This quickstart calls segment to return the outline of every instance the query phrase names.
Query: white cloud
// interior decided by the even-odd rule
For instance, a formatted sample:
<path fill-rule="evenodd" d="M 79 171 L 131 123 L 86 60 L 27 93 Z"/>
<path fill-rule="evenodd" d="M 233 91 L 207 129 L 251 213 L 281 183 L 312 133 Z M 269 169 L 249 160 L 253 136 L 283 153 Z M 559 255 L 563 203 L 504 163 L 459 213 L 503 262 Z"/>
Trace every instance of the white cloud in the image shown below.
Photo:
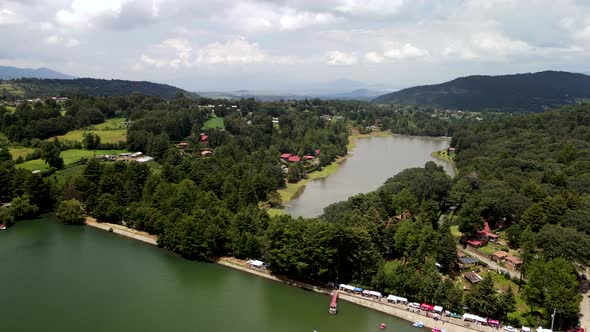
<path fill-rule="evenodd" d="M 411 58 L 415 58 L 427 56 L 429 53 L 427 50 L 418 48 L 413 45 L 409 43 L 406 43 L 400 47 L 396 47 L 388 48 L 384 53 L 385 57 L 397 60 L 401 60 Z"/>
<path fill-rule="evenodd" d="M 45 39 L 45 42 L 50 45 L 64 46 L 65 47 L 69 48 L 79 46 L 80 43 L 78 39 L 72 38 L 65 38 L 61 36 L 57 35 L 51 35 Z"/>
<path fill-rule="evenodd" d="M 4 25 L 17 24 L 22 22 L 21 18 L 18 17 L 15 12 L 9 9 L 5 8 L 0 10 L 0 25 Z"/>
<path fill-rule="evenodd" d="M 332 51 L 327 53 L 327 63 L 331 65 L 352 65 L 357 64 L 358 60 L 355 54 L 338 51 Z"/>
<path fill-rule="evenodd" d="M 341 0 L 339 5 L 336 6 L 336 10 L 340 12 L 352 15 L 369 15 L 386 16 L 398 14 L 409 1 L 405 0 Z M 418 0 L 411 0 L 416 1 Z"/>
<path fill-rule="evenodd" d="M 497 54 L 505 55 L 506 54 L 514 54 L 528 52 L 532 50 L 531 46 L 525 42 L 518 40 L 513 40 L 506 37 L 498 33 L 491 32 L 493 33 L 481 33 L 476 35 L 473 39 L 473 44 L 479 48 L 484 51 L 489 51 L 494 52 Z"/>
<path fill-rule="evenodd" d="M 249 42 L 245 37 L 239 37 L 230 40 L 224 43 L 216 42 L 208 44 L 200 48 L 194 48 L 187 39 L 179 38 L 174 38 L 165 40 L 161 43 L 152 47 L 148 52 L 140 55 L 140 63 L 149 66 L 160 68 L 170 68 L 174 69 L 194 67 L 200 65 L 228 65 L 247 64 L 263 62 L 268 59 L 267 54 L 259 48 L 258 44 Z M 136 70 L 144 67 L 142 66 L 135 66 Z M 281 61 L 288 61 L 288 59 L 284 59 Z"/>
<path fill-rule="evenodd" d="M 385 59 L 381 54 L 380 56 L 377 52 L 371 51 L 372 52 L 367 52 L 365 55 L 365 59 L 370 62 L 377 63 L 381 63 Z"/>
<path fill-rule="evenodd" d="M 323 25 L 332 23 L 337 20 L 335 16 L 331 14 L 327 13 L 298 12 L 292 10 L 286 10 L 286 12 L 281 16 L 279 21 L 281 30 L 296 30 L 316 25 Z"/>
<path fill-rule="evenodd" d="M 219 43 L 213 43 L 208 45 L 203 48 L 198 50 L 196 59 L 198 63 L 213 64 L 244 64 L 261 62 L 265 60 L 266 56 L 264 52 L 259 47 L 257 43 L 251 43 L 243 37 L 239 37 L 231 40 L 223 44 Z"/>

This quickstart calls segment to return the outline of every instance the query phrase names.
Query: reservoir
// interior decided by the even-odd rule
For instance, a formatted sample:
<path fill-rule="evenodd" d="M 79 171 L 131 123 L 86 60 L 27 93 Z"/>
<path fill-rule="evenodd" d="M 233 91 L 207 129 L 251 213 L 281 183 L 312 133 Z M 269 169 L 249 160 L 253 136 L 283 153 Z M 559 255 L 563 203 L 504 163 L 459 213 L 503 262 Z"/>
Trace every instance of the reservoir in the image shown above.
<path fill-rule="evenodd" d="M 350 332 L 379 331 L 380 322 L 387 323 L 387 331 L 410 332 L 414 329 L 409 322 L 342 301 L 338 302 L 338 314 L 332 316 L 328 312 L 330 297 L 293 287 L 214 264 L 189 261 L 157 247 L 89 227 L 63 225 L 53 217 L 47 216 L 36 220 L 22 221 L 5 231 L 0 231 L 0 324 L 2 331 L 117 332 L 218 331 L 260 332 L 267 331 L 298 332 Z"/>
<path fill-rule="evenodd" d="M 388 137 L 370 137 L 357 139 L 356 146 L 351 153 L 351 156 L 342 162 L 341 166 L 336 173 L 324 178 L 316 179 L 307 184 L 302 193 L 296 198 L 287 203 L 284 212 L 296 217 L 300 216 L 308 218 L 320 216 L 324 208 L 333 203 L 345 200 L 354 195 L 373 191 L 380 187 L 386 180 L 405 169 L 415 167 L 423 167 L 429 161 L 433 161 L 443 167 L 451 177 L 455 175 L 454 166 L 449 163 L 433 158 L 430 153 L 448 148 L 450 139 L 446 138 L 439 138 L 395 135 Z"/>

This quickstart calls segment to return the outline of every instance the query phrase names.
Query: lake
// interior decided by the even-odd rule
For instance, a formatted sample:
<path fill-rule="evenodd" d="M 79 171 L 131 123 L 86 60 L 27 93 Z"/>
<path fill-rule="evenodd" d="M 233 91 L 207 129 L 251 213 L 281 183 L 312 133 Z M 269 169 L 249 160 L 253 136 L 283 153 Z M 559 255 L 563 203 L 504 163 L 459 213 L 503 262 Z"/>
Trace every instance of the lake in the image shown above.
<path fill-rule="evenodd" d="M 167 251 L 147 244 L 88 227 L 70 226 L 63 225 L 53 217 L 46 216 L 40 219 L 20 222 L 5 231 L 0 231 L 0 324 L 2 331 L 114 332 L 215 331 L 259 332 L 263 331 L 312 332 L 379 331 L 378 324 L 385 322 L 389 331 L 409 332 L 414 329 L 409 322 L 342 301 L 338 303 L 339 313 L 333 316 L 328 314 L 330 297 L 289 286 L 215 264 L 189 261 Z"/>
<path fill-rule="evenodd" d="M 433 161 L 443 167 L 449 175 L 454 176 L 455 170 L 452 164 L 433 158 L 430 153 L 447 148 L 450 140 L 446 138 L 439 138 L 395 135 L 388 137 L 369 137 L 357 139 L 356 144 L 351 156 L 344 161 L 336 173 L 324 178 L 314 180 L 307 184 L 302 193 L 296 198 L 287 203 L 284 212 L 295 217 L 301 216 L 308 218 L 320 216 L 324 208 L 333 203 L 345 200 L 354 195 L 373 191 L 380 187 L 386 180 L 405 169 L 415 167 L 423 167 L 429 161 Z"/>

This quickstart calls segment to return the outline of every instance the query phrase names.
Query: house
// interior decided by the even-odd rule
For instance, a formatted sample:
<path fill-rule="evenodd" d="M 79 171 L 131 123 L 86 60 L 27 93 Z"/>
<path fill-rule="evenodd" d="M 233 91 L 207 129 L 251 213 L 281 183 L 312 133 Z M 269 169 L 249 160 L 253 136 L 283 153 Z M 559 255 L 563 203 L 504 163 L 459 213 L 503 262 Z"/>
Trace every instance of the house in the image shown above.
<path fill-rule="evenodd" d="M 468 240 L 467 239 L 467 244 L 468 244 L 474 247 L 480 247 L 485 245 L 490 241 L 494 242 L 498 240 L 498 235 L 492 233 L 489 226 L 488 221 L 484 222 L 484 226 L 483 230 L 478 231 L 476 235 Z"/>
<path fill-rule="evenodd" d="M 491 257 L 492 260 L 498 263 L 504 260 L 508 255 L 509 254 L 504 251 L 497 251 L 499 252 L 495 252 Z"/>
<path fill-rule="evenodd" d="M 279 119 L 275 117 L 272 118 L 272 123 L 275 124 L 279 124 Z"/>
<path fill-rule="evenodd" d="M 320 151 L 321 153 L 320 149 L 316 149 L 315 151 L 315 155 L 318 156 L 320 156 Z"/>
<path fill-rule="evenodd" d="M 291 157 L 291 154 L 289 153 L 284 153 L 282 154 L 281 154 L 280 158 L 286 161 Z"/>
<path fill-rule="evenodd" d="M 313 156 L 309 155 L 305 155 L 304 158 L 306 160 L 314 160 L 315 158 Z"/>
<path fill-rule="evenodd" d="M 479 263 L 479 261 L 477 258 L 468 256 L 464 256 L 466 257 L 460 257 L 459 260 L 460 264 L 464 267 L 475 265 Z"/>
<path fill-rule="evenodd" d="M 186 149 L 188 147 L 188 143 L 186 142 L 182 142 L 178 143 L 178 148 L 182 150 Z"/>
<path fill-rule="evenodd" d="M 507 257 L 506 255 L 505 261 L 508 265 L 515 269 L 516 269 L 522 266 L 523 262 L 519 259 L 515 257 L 508 255 Z"/>
<path fill-rule="evenodd" d="M 484 279 L 476 273 L 472 271 L 465 274 L 464 277 L 473 284 L 480 282 L 480 281 Z"/>
<path fill-rule="evenodd" d="M 288 162 L 298 162 L 302 159 L 300 157 L 295 155 L 291 155 L 288 159 Z"/>
<path fill-rule="evenodd" d="M 213 152 L 209 150 L 204 150 L 206 151 L 202 151 L 201 154 L 202 157 L 207 157 L 212 155 L 213 153 Z"/>
<path fill-rule="evenodd" d="M 206 142 L 208 138 L 208 135 L 207 135 L 203 133 L 201 133 L 200 137 L 200 141 L 202 142 Z"/>

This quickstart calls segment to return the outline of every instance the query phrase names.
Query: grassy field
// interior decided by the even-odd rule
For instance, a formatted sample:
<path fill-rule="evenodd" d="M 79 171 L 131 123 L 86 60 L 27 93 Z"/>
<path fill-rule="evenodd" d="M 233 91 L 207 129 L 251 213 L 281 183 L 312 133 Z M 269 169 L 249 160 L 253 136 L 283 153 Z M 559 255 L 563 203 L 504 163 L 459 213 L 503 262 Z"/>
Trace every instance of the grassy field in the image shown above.
<path fill-rule="evenodd" d="M 0 91 L 5 91 L 10 95 L 12 95 L 20 97 L 24 96 L 24 92 L 25 93 L 23 89 L 13 84 L 9 83 L 0 83 Z"/>
<path fill-rule="evenodd" d="M 112 118 L 114 119 L 109 119 L 103 123 L 92 126 L 84 130 L 77 130 L 71 131 L 64 135 L 57 136 L 58 139 L 63 140 L 78 141 L 82 141 L 82 137 L 84 133 L 91 133 L 99 135 L 102 143 L 115 143 L 121 141 L 126 141 L 126 134 L 127 132 L 126 127 L 123 123 L 125 120 L 125 118 Z"/>
<path fill-rule="evenodd" d="M 33 152 L 34 150 L 31 148 L 10 148 L 10 150 L 9 151 L 12 156 L 13 160 L 17 159 L 17 158 L 21 157 L 25 158 L 26 155 Z"/>
<path fill-rule="evenodd" d="M 64 159 L 64 163 L 66 166 L 77 162 L 83 158 L 90 158 L 96 155 L 117 154 L 126 151 L 124 150 L 94 150 L 94 151 L 79 149 L 74 149 L 72 150 L 62 151 L 60 156 Z M 44 161 L 40 159 L 36 159 L 20 164 L 16 165 L 16 167 L 31 170 L 44 170 L 50 168 Z"/>
<path fill-rule="evenodd" d="M 453 225 L 449 227 L 452 235 L 456 238 L 458 238 L 462 237 L 462 232 L 459 231 L 459 226 L 457 225 Z"/>
<path fill-rule="evenodd" d="M 448 149 L 445 149 L 431 153 L 431 156 L 438 159 L 452 163 L 454 163 L 455 154 L 453 151 L 450 155 L 447 150 Z"/>
<path fill-rule="evenodd" d="M 208 129 L 215 128 L 224 129 L 224 119 L 221 117 L 214 117 L 216 118 L 212 118 L 205 122 L 202 128 L 203 129 Z"/>
<path fill-rule="evenodd" d="M 73 176 L 80 175 L 84 172 L 85 165 L 77 165 L 75 166 L 65 168 L 62 170 L 58 171 L 52 175 L 58 182 L 60 184 L 65 184 L 68 178 Z"/>
<path fill-rule="evenodd" d="M 5 106 L 5 108 L 9 111 L 13 113 L 16 111 L 16 107 L 12 106 Z"/>

